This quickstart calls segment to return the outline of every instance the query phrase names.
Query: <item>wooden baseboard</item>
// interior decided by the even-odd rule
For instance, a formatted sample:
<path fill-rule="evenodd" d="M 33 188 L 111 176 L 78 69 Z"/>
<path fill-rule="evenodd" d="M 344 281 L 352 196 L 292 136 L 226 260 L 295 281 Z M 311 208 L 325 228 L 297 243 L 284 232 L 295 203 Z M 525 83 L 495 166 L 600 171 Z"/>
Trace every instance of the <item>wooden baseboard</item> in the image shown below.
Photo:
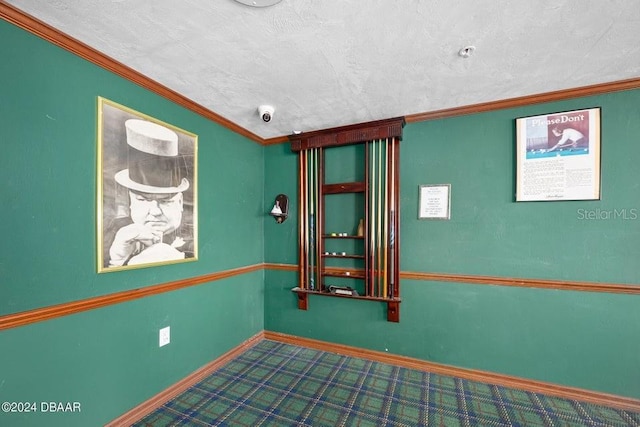
<path fill-rule="evenodd" d="M 640 400 L 631 398 L 533 380 L 489 372 L 455 367 L 403 356 L 322 341 L 275 332 L 264 331 L 264 338 L 269 340 L 306 347 L 348 356 L 364 358 L 370 360 L 438 374 L 450 376 L 533 392 L 600 405 L 638 412 L 640 412 Z"/>
<path fill-rule="evenodd" d="M 163 391 L 137 406 L 119 417 L 108 423 L 105 427 L 118 427 L 126 425 L 130 425 L 139 420 L 189 388 L 215 371 L 246 350 L 264 339 L 264 332 L 262 331 L 242 343 L 224 354 Z"/>

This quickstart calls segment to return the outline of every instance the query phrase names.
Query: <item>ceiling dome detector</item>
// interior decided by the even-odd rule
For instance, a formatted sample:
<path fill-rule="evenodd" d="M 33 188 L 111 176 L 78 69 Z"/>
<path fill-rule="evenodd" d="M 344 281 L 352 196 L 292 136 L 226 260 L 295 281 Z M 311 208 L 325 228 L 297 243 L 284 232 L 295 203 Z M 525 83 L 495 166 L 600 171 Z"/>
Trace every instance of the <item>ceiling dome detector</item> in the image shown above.
<path fill-rule="evenodd" d="M 234 0 L 237 2 L 248 6 L 261 8 L 262 7 L 267 7 L 272 6 L 280 2 L 282 0 Z"/>
<path fill-rule="evenodd" d="M 274 107 L 270 105 L 260 105 L 258 108 L 258 112 L 262 120 L 266 123 L 270 122 L 272 118 L 275 111 Z"/>
<path fill-rule="evenodd" d="M 460 51 L 458 53 L 460 57 L 466 58 L 470 57 L 474 52 L 476 48 L 474 47 L 476 46 L 467 46 L 460 49 Z"/>

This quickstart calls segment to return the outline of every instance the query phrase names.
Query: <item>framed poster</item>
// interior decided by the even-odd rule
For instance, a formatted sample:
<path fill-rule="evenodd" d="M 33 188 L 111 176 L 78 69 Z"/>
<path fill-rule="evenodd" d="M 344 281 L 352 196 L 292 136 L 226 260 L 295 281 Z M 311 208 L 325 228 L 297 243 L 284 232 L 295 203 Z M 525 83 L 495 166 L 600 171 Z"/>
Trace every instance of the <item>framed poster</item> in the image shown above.
<path fill-rule="evenodd" d="M 438 184 L 436 185 L 420 185 L 419 204 L 419 208 L 418 219 L 450 219 L 450 194 L 451 184 Z"/>
<path fill-rule="evenodd" d="M 590 200 L 600 200 L 600 107 L 519 118 L 516 120 L 516 153 L 517 159 L 516 182 L 516 201 Z"/>
<path fill-rule="evenodd" d="M 197 136 L 193 134 L 98 96 L 97 205 L 97 239 L 98 273 L 197 260 Z"/>

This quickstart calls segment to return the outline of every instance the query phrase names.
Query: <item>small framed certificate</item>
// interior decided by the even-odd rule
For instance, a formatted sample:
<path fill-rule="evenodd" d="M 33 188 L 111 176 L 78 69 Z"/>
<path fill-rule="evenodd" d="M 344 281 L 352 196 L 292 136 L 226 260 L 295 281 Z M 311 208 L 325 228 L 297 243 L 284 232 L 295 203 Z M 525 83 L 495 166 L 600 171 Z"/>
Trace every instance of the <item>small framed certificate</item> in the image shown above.
<path fill-rule="evenodd" d="M 451 184 L 437 184 L 435 185 L 421 185 L 419 188 L 419 206 L 418 219 L 429 219 L 450 220 L 450 196 Z"/>

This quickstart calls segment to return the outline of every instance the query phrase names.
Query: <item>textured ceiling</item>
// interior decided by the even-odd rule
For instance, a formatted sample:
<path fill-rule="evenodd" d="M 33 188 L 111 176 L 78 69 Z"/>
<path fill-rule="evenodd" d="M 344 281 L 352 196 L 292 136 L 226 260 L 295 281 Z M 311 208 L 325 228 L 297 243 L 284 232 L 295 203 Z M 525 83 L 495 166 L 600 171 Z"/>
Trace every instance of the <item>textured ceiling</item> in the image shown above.
<path fill-rule="evenodd" d="M 294 130 L 307 131 L 421 113 L 632 78 L 640 77 L 640 3 L 636 0 L 540 0 L 523 2 L 487 0 L 450 1 L 446 0 L 379 0 L 357 1 L 283 0 L 271 7 L 255 8 L 230 0 L 8 0 L 10 4 L 145 75 L 264 139 L 292 134 Z M 262 122 L 256 110 L 260 104 L 272 104 L 276 109 L 271 123 Z M 461 48 L 472 45 L 476 50 L 468 59 L 457 55 Z"/>

